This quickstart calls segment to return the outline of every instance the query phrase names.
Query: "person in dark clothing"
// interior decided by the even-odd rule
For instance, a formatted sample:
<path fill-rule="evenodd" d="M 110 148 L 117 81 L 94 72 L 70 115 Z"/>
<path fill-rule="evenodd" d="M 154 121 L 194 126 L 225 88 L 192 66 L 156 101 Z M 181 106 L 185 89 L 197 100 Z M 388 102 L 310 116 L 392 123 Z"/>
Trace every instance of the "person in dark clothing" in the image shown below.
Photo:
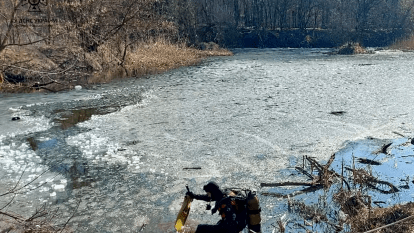
<path fill-rule="evenodd" d="M 208 202 L 214 201 L 216 206 L 211 210 L 213 215 L 218 211 L 222 219 L 215 225 L 200 224 L 197 228 L 196 233 L 238 233 L 244 229 L 247 223 L 246 218 L 247 215 L 245 211 L 237 211 L 234 201 L 231 197 L 221 190 L 218 185 L 214 182 L 210 182 L 203 187 L 204 191 L 208 194 L 204 195 L 197 195 L 191 192 L 187 192 L 187 195 L 197 200 L 202 200 Z M 209 204 L 207 207 L 209 210 Z"/>

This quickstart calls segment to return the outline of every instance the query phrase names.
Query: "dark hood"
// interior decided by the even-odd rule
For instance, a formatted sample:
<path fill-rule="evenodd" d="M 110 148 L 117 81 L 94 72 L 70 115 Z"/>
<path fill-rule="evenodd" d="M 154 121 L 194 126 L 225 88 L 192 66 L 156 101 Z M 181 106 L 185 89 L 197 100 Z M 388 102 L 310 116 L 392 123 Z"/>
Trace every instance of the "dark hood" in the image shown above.
<path fill-rule="evenodd" d="M 217 201 L 222 199 L 224 195 L 224 194 L 219 187 L 215 182 L 209 182 L 208 184 L 203 187 L 204 191 L 212 193 L 211 194 L 211 198 L 213 201 Z"/>

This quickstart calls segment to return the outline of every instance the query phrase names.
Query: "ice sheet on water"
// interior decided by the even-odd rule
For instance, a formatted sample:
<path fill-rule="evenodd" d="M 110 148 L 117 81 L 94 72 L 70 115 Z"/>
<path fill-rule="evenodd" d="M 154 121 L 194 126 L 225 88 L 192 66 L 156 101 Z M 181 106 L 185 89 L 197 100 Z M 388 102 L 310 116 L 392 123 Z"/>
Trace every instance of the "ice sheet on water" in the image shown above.
<path fill-rule="evenodd" d="M 66 143 L 69 145 L 78 147 L 84 156 L 89 159 L 92 159 L 98 156 L 109 157 L 112 155 L 114 155 L 118 147 L 116 143 L 109 138 L 104 134 L 97 134 L 93 132 L 82 133 L 74 136 L 71 136 L 66 139 Z"/>
<path fill-rule="evenodd" d="M 27 141 L 16 141 L 12 138 L 8 137 L 2 137 L 0 145 L 0 194 L 6 193 L 14 187 L 15 187 L 19 194 L 15 197 L 12 195 L 7 195 L 0 199 L 0 205 L 3 206 L 9 202 L 12 198 L 19 203 L 27 203 L 36 202 L 37 199 L 49 198 L 51 196 L 55 196 L 54 194 L 50 195 L 51 190 L 58 192 L 61 192 L 65 190 L 66 183 L 64 182 L 60 183 L 54 182 L 54 178 L 60 175 L 50 171 L 49 172 L 49 167 L 43 163 L 43 161 L 30 147 Z M 18 209 L 22 214 L 33 210 L 30 204 L 23 206 L 18 206 Z"/>
<path fill-rule="evenodd" d="M 389 55 L 396 54 L 402 54 L 406 52 L 401 50 L 395 49 L 385 49 L 387 50 L 383 49 L 385 50 L 376 50 L 375 52 L 376 54 L 380 54 L 385 55 L 385 54 Z"/>
<path fill-rule="evenodd" d="M 0 155 L 2 159 L 0 159 L 0 164 L 5 168 L 10 169 L 15 173 L 25 170 L 23 169 L 29 170 L 33 169 L 37 170 L 42 168 L 42 166 L 37 164 L 41 162 L 40 158 L 31 150 L 26 142 L 20 144 L 14 143 L 7 145 L 0 145 Z M 10 170 L 5 170 L 9 172 Z"/>

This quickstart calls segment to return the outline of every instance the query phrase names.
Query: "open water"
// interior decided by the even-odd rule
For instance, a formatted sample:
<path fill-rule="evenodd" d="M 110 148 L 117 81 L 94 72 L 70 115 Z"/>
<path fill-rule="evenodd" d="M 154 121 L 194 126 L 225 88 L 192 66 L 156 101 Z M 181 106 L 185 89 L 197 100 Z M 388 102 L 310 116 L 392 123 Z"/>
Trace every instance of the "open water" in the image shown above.
<path fill-rule="evenodd" d="M 38 178 L 19 193 L 5 210 L 27 215 L 43 204 L 61 210 L 60 221 L 64 222 L 76 208 L 76 214 L 69 224 L 78 232 L 174 232 L 173 225 L 188 185 L 195 193 L 202 193 L 202 186 L 209 181 L 215 181 L 223 187 L 257 188 L 262 205 L 263 232 L 273 232 L 276 221 L 284 214 L 277 206 L 286 200 L 261 196 L 260 183 L 284 181 L 295 177 L 279 171 L 294 166 L 305 154 L 323 162 L 338 150 L 349 151 L 349 143 L 370 138 L 381 140 L 413 137 L 414 101 L 414 53 L 385 50 L 376 51 L 372 54 L 349 56 L 329 55 L 330 49 L 237 49 L 232 57 L 211 58 L 197 66 L 182 68 L 159 75 L 119 81 L 76 91 L 52 94 L 9 94 L 0 96 L 0 194 L 17 185 L 19 186 Z M 216 222 L 220 217 L 205 210 L 205 203 L 194 201 L 189 219 L 191 224 Z M 8 203 L 13 196 L 0 197 L 0 208 Z M 21 117 L 13 122 L 12 117 Z"/>

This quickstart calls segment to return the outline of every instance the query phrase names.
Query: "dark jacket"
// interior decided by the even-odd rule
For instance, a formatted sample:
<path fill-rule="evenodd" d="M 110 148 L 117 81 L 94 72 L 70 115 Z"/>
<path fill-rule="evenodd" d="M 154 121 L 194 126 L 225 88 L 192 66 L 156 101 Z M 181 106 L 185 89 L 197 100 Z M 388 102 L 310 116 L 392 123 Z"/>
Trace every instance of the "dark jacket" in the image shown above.
<path fill-rule="evenodd" d="M 241 231 L 245 228 L 246 224 L 246 213 L 240 213 L 235 210 L 234 201 L 232 204 L 232 198 L 222 191 L 216 183 L 211 182 L 204 186 L 204 190 L 211 193 L 211 198 L 207 195 L 201 195 L 191 194 L 194 199 L 206 201 L 215 201 L 215 206 L 212 210 L 212 214 L 218 211 L 219 215 L 221 216 L 221 220 L 215 225 L 204 225 L 202 224 L 197 227 L 196 233 L 204 233 L 213 232 L 218 233 L 222 232 L 229 233 L 237 233 Z"/>

